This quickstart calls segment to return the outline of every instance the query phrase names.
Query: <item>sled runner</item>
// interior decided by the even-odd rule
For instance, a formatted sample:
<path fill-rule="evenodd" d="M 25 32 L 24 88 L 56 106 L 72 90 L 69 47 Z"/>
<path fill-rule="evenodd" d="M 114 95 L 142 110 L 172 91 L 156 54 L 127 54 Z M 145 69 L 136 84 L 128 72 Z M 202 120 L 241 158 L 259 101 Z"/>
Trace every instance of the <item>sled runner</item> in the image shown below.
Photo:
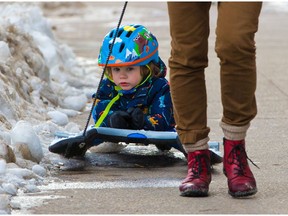
<path fill-rule="evenodd" d="M 57 140 L 49 146 L 49 151 L 55 153 L 62 155 L 68 158 L 76 156 L 84 156 L 86 151 L 92 146 L 96 146 L 104 142 L 112 142 L 119 143 L 117 142 L 134 143 L 140 143 L 145 145 L 154 144 L 160 151 L 169 150 L 173 147 L 181 152 L 186 156 L 186 153 L 182 145 L 179 140 L 176 131 L 150 131 L 140 130 L 120 129 L 104 127 L 98 127 L 96 128 L 92 128 L 88 130 L 85 135 L 81 134 L 73 134 L 65 132 L 60 131 L 55 133 Z M 211 163 L 222 163 L 222 158 L 221 153 L 219 150 L 219 142 L 209 142 L 209 149 L 211 153 Z"/>

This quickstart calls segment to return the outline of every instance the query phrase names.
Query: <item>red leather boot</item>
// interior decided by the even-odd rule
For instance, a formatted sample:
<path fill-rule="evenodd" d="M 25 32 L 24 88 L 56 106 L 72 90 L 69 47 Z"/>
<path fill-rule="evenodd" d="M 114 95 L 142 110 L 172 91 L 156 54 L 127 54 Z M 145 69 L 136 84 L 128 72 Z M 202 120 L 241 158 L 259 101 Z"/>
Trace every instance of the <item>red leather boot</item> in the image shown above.
<path fill-rule="evenodd" d="M 188 153 L 188 174 L 179 187 L 180 193 L 181 191 L 181 196 L 198 197 L 208 196 L 209 186 L 211 179 L 210 155 L 210 154 L 209 150 L 198 150 L 200 151 L 196 151 Z"/>
<path fill-rule="evenodd" d="M 250 169 L 247 159 L 248 159 L 256 166 L 247 156 L 245 149 L 245 140 L 236 141 L 228 140 L 224 138 L 224 150 L 223 171 L 227 178 L 228 182 L 229 194 L 234 197 L 240 197 L 249 196 L 257 193 L 256 181 Z"/>

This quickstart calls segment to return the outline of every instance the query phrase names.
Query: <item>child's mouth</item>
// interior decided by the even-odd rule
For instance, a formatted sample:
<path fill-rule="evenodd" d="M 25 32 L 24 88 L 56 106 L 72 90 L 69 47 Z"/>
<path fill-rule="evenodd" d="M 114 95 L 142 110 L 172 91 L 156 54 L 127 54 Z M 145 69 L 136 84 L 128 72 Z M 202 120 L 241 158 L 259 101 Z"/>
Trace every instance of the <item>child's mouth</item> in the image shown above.
<path fill-rule="evenodd" d="M 129 83 L 123 82 L 119 84 L 121 85 L 119 86 L 125 87 L 129 86 Z"/>

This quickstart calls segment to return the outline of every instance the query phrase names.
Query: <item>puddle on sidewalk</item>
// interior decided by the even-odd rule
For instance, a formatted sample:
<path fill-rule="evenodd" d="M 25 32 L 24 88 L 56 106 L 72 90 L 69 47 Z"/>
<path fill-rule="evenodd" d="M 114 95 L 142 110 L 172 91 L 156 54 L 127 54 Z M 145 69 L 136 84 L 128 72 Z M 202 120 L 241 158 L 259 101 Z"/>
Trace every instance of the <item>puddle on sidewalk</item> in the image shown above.
<path fill-rule="evenodd" d="M 106 153 L 86 152 L 85 157 L 80 159 L 68 159 L 61 157 L 57 158 L 52 162 L 55 168 L 64 171 L 79 171 L 84 170 L 89 167 L 103 167 L 126 168 L 152 168 L 171 167 L 177 165 L 181 165 L 186 166 L 187 163 L 184 154 L 180 152 L 175 150 L 165 151 L 164 152 L 160 151 L 153 145 L 149 146 L 142 146 L 128 145 L 127 147 L 118 152 Z"/>

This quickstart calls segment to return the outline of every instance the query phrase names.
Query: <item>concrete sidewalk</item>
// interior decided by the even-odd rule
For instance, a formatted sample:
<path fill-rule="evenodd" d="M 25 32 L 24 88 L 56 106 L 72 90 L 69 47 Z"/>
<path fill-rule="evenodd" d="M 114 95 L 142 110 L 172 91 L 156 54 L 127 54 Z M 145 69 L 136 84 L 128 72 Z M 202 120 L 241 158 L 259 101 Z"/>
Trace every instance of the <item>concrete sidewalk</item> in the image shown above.
<path fill-rule="evenodd" d="M 215 165 L 210 188 L 210 196 L 203 198 L 186 198 L 179 196 L 178 186 L 186 174 L 186 165 L 184 161 L 174 159 L 168 165 L 136 167 L 95 166 L 90 162 L 84 171 L 72 171 L 58 172 L 55 176 L 63 181 L 41 193 L 27 196 L 25 200 L 40 199 L 45 199 L 41 206 L 33 207 L 28 210 L 34 214 L 288 214 L 288 208 L 288 170 L 287 159 L 288 149 L 287 145 L 288 137 L 288 74 L 287 70 L 288 42 L 287 37 L 288 13 L 272 12 L 264 3 L 260 21 L 259 30 L 256 36 L 258 75 L 257 97 L 258 109 L 258 115 L 252 123 L 246 141 L 248 155 L 261 169 L 250 166 L 257 180 L 258 192 L 255 196 L 243 199 L 235 199 L 228 195 L 226 179 L 222 172 L 222 164 Z M 56 36 L 75 49 L 75 54 L 92 58 L 97 57 L 99 50 L 91 49 L 91 43 L 97 40 L 101 41 L 105 34 L 118 20 L 108 18 L 99 22 L 92 20 L 84 21 L 74 19 L 67 22 L 55 22 L 54 24 L 57 28 Z M 166 63 L 170 53 L 170 41 L 168 19 L 165 2 L 155 3 L 141 3 L 133 2 L 128 4 L 127 11 L 123 23 L 138 22 L 144 24 L 156 35 L 160 44 L 160 56 Z M 209 45 L 209 65 L 206 74 L 208 93 L 208 121 L 211 128 L 210 138 L 214 141 L 222 141 L 222 132 L 218 124 L 222 113 L 219 79 L 219 62 L 214 51 L 215 35 L 215 26 L 217 11 L 216 4 L 211 7 L 211 33 Z M 79 33 L 79 25 L 81 25 L 81 32 L 86 31 L 90 33 L 84 34 L 82 44 L 77 44 L 70 35 L 76 38 Z M 108 9 L 111 3 L 100 3 L 94 2 L 89 9 Z M 60 32 L 68 26 L 76 32 L 65 35 Z M 140 163 L 151 160 L 152 156 L 141 159 Z M 122 3 L 113 4 L 113 8 L 122 8 Z M 87 117 L 83 116 L 77 120 L 85 123 Z M 93 25 L 97 26 L 97 31 L 91 29 Z"/>

